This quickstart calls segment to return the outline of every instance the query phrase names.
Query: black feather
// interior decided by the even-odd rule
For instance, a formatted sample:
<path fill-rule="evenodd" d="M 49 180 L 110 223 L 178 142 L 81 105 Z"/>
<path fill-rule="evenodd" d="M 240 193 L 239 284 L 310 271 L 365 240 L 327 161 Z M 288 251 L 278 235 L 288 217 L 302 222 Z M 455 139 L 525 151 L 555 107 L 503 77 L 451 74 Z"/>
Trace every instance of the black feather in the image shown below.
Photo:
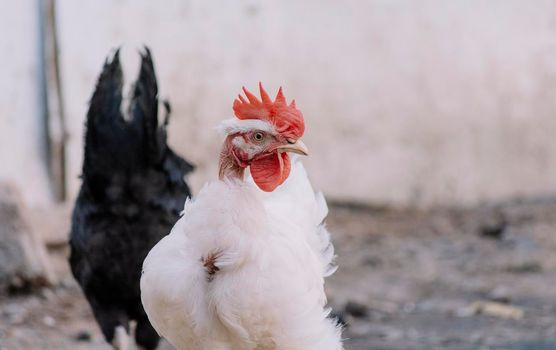
<path fill-rule="evenodd" d="M 127 119 L 121 114 L 123 77 L 119 57 L 119 50 L 105 63 L 91 100 L 86 123 L 85 147 L 82 174 L 82 184 L 73 212 L 70 242 L 71 251 L 70 264 L 74 276 L 84 291 L 107 341 L 111 342 L 114 336 L 114 328 L 122 324 L 127 330 L 129 321 L 137 320 L 136 341 L 146 349 L 154 349 L 158 342 L 158 336 L 150 324 L 141 304 L 139 283 L 142 263 L 148 252 L 163 236 L 167 235 L 178 218 L 190 191 L 183 177 L 193 170 L 193 166 L 168 148 L 166 128 L 171 107 L 165 102 L 166 115 L 162 124 L 158 123 L 158 86 L 150 51 L 146 48 L 142 55 L 139 77 L 133 89 Z"/>

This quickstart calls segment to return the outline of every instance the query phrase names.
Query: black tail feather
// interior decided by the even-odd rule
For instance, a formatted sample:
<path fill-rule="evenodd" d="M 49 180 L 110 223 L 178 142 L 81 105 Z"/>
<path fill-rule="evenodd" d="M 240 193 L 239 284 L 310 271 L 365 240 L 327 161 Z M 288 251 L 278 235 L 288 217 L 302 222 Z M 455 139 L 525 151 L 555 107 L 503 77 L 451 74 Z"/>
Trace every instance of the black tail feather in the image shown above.
<path fill-rule="evenodd" d="M 110 161 L 104 154 L 109 154 L 111 149 L 118 148 L 106 143 L 112 143 L 119 138 L 125 129 L 125 122 L 121 113 L 123 75 L 119 59 L 119 48 L 111 60 L 106 60 L 91 100 L 86 123 L 85 150 L 83 168 L 83 175 L 91 174 L 95 173 L 95 170 L 104 166 L 103 161 Z"/>
<path fill-rule="evenodd" d="M 116 179 L 123 181 L 133 173 L 143 172 L 152 167 L 167 172 L 173 181 L 183 181 L 183 176 L 193 170 L 193 166 L 170 150 L 167 144 L 167 134 L 166 129 L 170 111 L 169 102 L 163 102 L 167 112 L 162 125 L 158 123 L 158 112 L 159 104 L 157 79 L 150 51 L 146 46 L 141 55 L 141 64 L 137 81 L 135 82 L 128 111 L 129 118 L 124 118 L 122 111 L 122 95 L 123 75 L 119 57 L 119 48 L 110 59 L 106 60 L 91 100 L 86 122 L 85 153 L 83 165 L 83 183 L 92 190 L 96 188 L 105 188 Z"/>
<path fill-rule="evenodd" d="M 165 133 L 160 132 L 164 127 L 159 128 L 158 123 L 158 88 L 152 58 L 149 49 L 145 47 L 145 52 L 141 54 L 141 65 L 138 79 L 135 85 L 130 106 L 131 124 L 132 128 L 137 131 L 142 142 L 142 146 L 144 150 L 145 160 L 149 163 L 158 162 L 161 158 L 165 149 L 166 141 Z"/>

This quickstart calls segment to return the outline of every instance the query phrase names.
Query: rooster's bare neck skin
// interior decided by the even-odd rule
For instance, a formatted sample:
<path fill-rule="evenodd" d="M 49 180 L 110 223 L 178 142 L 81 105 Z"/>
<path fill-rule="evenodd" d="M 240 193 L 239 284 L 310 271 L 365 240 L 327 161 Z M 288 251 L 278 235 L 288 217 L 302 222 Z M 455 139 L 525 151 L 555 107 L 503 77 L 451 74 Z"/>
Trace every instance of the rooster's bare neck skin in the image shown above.
<path fill-rule="evenodd" d="M 245 168 L 239 165 L 233 154 L 232 149 L 232 141 L 235 135 L 229 135 L 224 142 L 220 153 L 219 168 L 219 180 L 228 179 L 234 179 L 243 180 L 245 171 Z"/>

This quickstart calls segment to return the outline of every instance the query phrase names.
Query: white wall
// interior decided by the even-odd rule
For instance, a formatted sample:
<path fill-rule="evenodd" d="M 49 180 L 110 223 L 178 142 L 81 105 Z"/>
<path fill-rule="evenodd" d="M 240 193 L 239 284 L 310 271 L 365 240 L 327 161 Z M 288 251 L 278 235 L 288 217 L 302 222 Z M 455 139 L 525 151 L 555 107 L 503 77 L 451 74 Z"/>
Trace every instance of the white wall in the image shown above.
<path fill-rule="evenodd" d="M 333 198 L 396 204 L 468 203 L 483 200 L 556 192 L 556 58 L 556 3 L 551 1 L 473 1 L 353 0 L 259 1 L 193 0 L 156 2 L 144 0 L 58 0 L 58 10 L 63 88 L 70 133 L 69 156 L 71 187 L 75 194 L 82 150 L 82 128 L 88 100 L 104 58 L 111 48 L 126 44 L 125 56 L 137 63 L 134 48 L 145 42 L 153 49 L 163 95 L 170 98 L 175 112 L 171 125 L 171 145 L 199 166 L 193 180 L 196 188 L 207 179 L 215 177 L 219 139 L 212 127 L 231 113 L 231 103 L 243 84 L 254 89 L 259 79 L 272 91 L 283 84 L 288 98 L 295 98 L 307 121 L 306 142 L 313 153 L 306 161 L 315 184 Z"/>
<path fill-rule="evenodd" d="M 1 59 L 0 72 L 0 181 L 8 181 L 18 186 L 24 196 L 25 201 L 32 206 L 43 205 L 52 201 L 46 167 L 46 159 L 44 119 L 42 113 L 41 91 L 39 9 L 37 0 L 21 0 L 16 2 L 0 1 L 0 55 Z"/>

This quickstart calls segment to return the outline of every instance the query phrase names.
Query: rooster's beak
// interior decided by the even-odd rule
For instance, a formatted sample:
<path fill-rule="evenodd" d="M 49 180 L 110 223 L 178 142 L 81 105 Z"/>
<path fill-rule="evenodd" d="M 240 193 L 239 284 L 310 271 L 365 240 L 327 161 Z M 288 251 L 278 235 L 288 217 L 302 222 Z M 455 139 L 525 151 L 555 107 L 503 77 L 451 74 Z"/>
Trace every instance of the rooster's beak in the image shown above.
<path fill-rule="evenodd" d="M 293 141 L 288 140 L 288 143 L 277 148 L 279 152 L 290 152 L 298 154 L 307 156 L 309 153 L 308 149 L 304 143 L 301 140 Z"/>

